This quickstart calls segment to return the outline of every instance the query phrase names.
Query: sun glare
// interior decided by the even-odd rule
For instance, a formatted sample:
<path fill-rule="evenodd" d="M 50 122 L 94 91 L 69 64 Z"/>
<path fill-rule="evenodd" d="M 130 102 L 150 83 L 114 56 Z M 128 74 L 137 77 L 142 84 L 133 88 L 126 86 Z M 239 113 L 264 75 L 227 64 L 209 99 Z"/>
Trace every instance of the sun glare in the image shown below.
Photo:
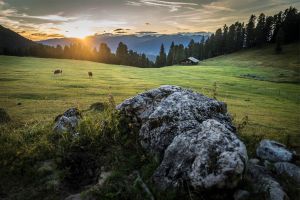
<path fill-rule="evenodd" d="M 62 24 L 60 28 L 61 31 L 62 29 L 62 34 L 66 36 L 67 37 L 73 37 L 83 39 L 88 36 L 93 34 L 94 32 L 93 28 L 95 27 L 93 23 L 91 21 L 87 21 L 83 20 L 84 21 L 75 21 L 70 23 Z"/>

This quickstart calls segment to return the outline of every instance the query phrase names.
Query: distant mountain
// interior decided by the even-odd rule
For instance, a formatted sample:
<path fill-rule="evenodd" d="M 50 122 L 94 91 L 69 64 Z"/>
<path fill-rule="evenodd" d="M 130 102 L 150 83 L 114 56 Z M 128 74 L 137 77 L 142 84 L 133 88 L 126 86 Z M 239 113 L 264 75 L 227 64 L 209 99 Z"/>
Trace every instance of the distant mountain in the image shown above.
<path fill-rule="evenodd" d="M 58 45 L 65 46 L 70 45 L 74 43 L 80 43 L 81 41 L 81 39 L 75 38 L 53 38 L 55 39 L 50 39 L 39 41 L 37 41 L 37 43 L 44 44 L 44 45 L 56 47 Z"/>
<path fill-rule="evenodd" d="M 157 34 L 143 35 L 124 35 L 104 34 L 87 37 L 84 42 L 88 44 L 92 47 L 98 47 L 102 42 L 106 43 L 110 47 L 113 52 L 115 52 L 119 43 L 122 42 L 126 44 L 129 47 L 127 48 L 135 51 L 139 53 L 145 53 L 152 61 L 159 52 L 160 46 L 163 43 L 167 52 L 168 52 L 170 46 L 173 40 L 175 44 L 182 44 L 186 47 L 192 39 L 196 42 L 200 42 L 204 36 L 205 41 L 209 35 L 209 33 L 178 33 L 180 34 L 161 35 Z M 73 43 L 80 42 L 80 40 L 75 38 L 61 38 L 57 39 L 50 39 L 37 42 L 46 45 L 55 46 L 59 45 L 63 46 L 72 44 Z"/>
<path fill-rule="evenodd" d="M 0 25 L 0 54 L 9 53 L 9 52 L 13 52 L 19 49 L 28 47 L 33 45 L 37 45 L 38 44 L 22 36 L 15 32 Z"/>

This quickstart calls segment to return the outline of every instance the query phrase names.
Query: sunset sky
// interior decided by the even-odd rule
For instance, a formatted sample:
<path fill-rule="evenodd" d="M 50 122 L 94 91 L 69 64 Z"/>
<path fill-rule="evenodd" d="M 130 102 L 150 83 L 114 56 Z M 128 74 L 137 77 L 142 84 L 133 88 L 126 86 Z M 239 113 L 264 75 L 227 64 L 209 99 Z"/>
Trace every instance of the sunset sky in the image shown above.
<path fill-rule="evenodd" d="M 213 32 L 224 24 L 230 24 L 236 21 L 247 21 L 249 16 L 253 13 L 257 15 L 263 12 L 266 14 L 272 15 L 290 6 L 300 9 L 300 0 L 0 0 L 0 24 L 17 32 L 24 36 L 33 40 L 39 40 L 60 37 L 77 37 L 82 38 L 89 35 L 105 33 L 131 34 L 143 32 L 155 32 L 165 34 L 183 32 Z"/>

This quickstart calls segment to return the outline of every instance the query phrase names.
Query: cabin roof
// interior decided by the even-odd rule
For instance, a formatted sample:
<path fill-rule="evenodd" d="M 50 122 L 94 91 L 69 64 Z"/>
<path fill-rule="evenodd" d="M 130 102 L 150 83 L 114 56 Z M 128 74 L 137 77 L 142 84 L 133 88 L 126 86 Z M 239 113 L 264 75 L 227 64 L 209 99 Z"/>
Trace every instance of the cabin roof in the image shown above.
<path fill-rule="evenodd" d="M 189 57 L 188 60 L 193 61 L 191 62 L 198 63 L 199 61 L 199 60 L 193 57 Z"/>

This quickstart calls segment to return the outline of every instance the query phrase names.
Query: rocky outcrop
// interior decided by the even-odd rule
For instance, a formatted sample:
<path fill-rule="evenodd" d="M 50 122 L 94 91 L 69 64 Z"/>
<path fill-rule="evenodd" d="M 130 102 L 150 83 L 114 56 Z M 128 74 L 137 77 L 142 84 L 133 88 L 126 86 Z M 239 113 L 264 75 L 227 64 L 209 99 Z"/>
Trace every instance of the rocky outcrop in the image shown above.
<path fill-rule="evenodd" d="M 77 134 L 77 132 L 76 128 L 78 124 L 81 117 L 81 115 L 78 109 L 76 108 L 70 108 L 61 115 L 58 115 L 55 120 L 55 124 L 53 129 L 54 131 L 59 133 L 64 132 L 68 132 L 72 134 Z"/>
<path fill-rule="evenodd" d="M 256 150 L 256 153 L 259 158 L 273 162 L 288 162 L 292 161 L 293 157 L 294 157 L 294 153 L 288 150 L 285 145 L 282 144 L 272 140 L 269 140 L 265 139 L 260 142 L 259 145 Z"/>
<path fill-rule="evenodd" d="M 140 142 L 143 148 L 152 153 L 158 154 L 162 159 L 161 163 L 153 175 L 153 179 L 162 189 L 170 187 L 176 187 L 183 181 L 195 188 L 209 188 L 216 187 L 221 188 L 234 187 L 241 178 L 245 169 L 247 160 L 247 154 L 245 146 L 235 135 L 235 129 L 232 125 L 230 118 L 227 112 L 226 104 L 187 89 L 175 86 L 160 86 L 162 87 L 145 92 L 125 101 L 116 107 L 119 111 L 129 119 L 132 125 L 139 130 L 139 136 Z"/>

